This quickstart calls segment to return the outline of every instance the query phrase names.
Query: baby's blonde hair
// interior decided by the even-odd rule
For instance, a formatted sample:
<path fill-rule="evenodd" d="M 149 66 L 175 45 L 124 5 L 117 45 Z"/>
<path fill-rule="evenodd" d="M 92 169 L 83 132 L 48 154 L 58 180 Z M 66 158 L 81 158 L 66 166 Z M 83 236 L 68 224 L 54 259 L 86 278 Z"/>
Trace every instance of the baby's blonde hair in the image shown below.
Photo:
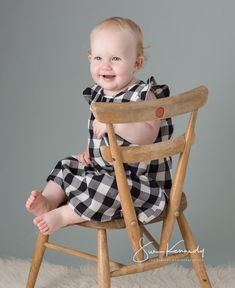
<path fill-rule="evenodd" d="M 112 17 L 107 19 L 106 19 L 96 25 L 91 32 L 91 37 L 95 32 L 99 31 L 103 29 L 112 27 L 120 29 L 127 29 L 132 33 L 133 33 L 136 39 L 136 47 L 137 57 L 143 57 L 145 60 L 145 56 L 143 42 L 143 37 L 142 32 L 139 26 L 133 21 L 131 19 L 119 17 Z M 88 53 L 91 54 L 91 49 L 89 49 Z"/>

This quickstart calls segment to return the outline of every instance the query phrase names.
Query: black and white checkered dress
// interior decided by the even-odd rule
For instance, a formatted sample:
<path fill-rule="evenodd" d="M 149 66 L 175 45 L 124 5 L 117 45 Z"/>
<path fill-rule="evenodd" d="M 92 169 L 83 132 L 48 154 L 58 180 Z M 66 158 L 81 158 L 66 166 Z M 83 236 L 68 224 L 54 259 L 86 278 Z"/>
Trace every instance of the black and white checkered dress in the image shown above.
<path fill-rule="evenodd" d="M 66 194 L 68 198 L 68 203 L 76 213 L 84 219 L 92 221 L 107 221 L 121 217 L 121 211 L 120 202 L 113 167 L 109 163 L 105 162 L 100 153 L 100 146 L 108 145 L 107 135 L 98 140 L 93 133 L 92 125 L 94 120 L 92 112 L 89 121 L 89 137 L 88 141 L 89 151 L 93 166 L 85 167 L 79 163 L 75 156 L 68 157 L 59 161 L 48 177 L 48 181 L 51 180 L 59 184 Z M 141 222 L 146 223 L 150 221 L 157 216 L 164 210 L 172 182 L 171 177 L 171 158 L 164 158 L 164 159 L 138 163 L 130 164 L 124 164 L 129 186 L 138 218 Z M 169 97 L 169 88 L 165 85 L 157 85 L 152 76 L 147 82 L 139 81 L 124 91 L 119 93 L 115 96 L 110 97 L 103 95 L 103 90 L 99 85 L 94 85 L 84 90 L 83 94 L 88 103 L 94 102 L 117 102 L 144 101 L 150 88 L 157 98 Z M 159 142 L 170 138 L 173 132 L 173 128 L 171 119 L 161 120 L 161 127 L 157 138 L 155 142 Z M 127 146 L 132 144 L 118 136 L 118 141 L 119 145 Z"/>

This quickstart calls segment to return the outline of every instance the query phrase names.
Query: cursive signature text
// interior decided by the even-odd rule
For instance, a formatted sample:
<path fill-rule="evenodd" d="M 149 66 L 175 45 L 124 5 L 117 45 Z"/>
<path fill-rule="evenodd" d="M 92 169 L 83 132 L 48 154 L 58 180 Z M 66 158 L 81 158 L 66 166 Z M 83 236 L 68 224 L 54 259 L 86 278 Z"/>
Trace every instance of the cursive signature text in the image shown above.
<path fill-rule="evenodd" d="M 143 238 L 141 238 L 139 242 L 140 249 L 137 251 L 136 252 L 133 257 L 133 261 L 137 263 L 141 263 L 148 260 L 150 257 L 150 255 L 154 255 L 162 253 L 164 253 L 166 257 L 167 256 L 171 254 L 182 253 L 189 253 L 187 254 L 200 253 L 203 259 L 205 254 L 205 250 L 204 248 L 202 249 L 199 248 L 199 244 L 195 249 L 191 250 L 188 250 L 179 248 L 180 243 L 184 243 L 184 240 L 181 240 L 174 244 L 173 246 L 169 247 L 169 244 L 167 244 L 166 251 L 159 251 L 154 249 L 150 250 L 149 247 L 153 242 L 151 241 L 145 244 L 143 242 Z M 141 260 L 137 260 L 138 257 L 137 257 L 139 253 L 142 253 L 143 251 L 143 259 Z"/>

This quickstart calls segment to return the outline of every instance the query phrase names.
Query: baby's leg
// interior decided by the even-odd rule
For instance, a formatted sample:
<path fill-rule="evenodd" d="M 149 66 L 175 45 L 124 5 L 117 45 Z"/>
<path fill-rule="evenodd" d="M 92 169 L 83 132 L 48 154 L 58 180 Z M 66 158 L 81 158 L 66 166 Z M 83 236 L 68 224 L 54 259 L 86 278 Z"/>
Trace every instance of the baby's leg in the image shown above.
<path fill-rule="evenodd" d="M 66 195 L 59 185 L 52 181 L 49 181 L 45 187 L 42 193 L 40 191 L 34 190 L 31 193 L 25 205 L 27 210 L 31 213 L 37 216 L 41 215 L 47 212 L 56 208 L 62 203 L 66 200 Z"/>
<path fill-rule="evenodd" d="M 72 208 L 67 205 L 65 205 L 50 211 L 42 215 L 36 217 L 33 222 L 38 228 L 42 234 L 46 235 L 51 234 L 60 228 L 68 225 L 71 224 L 79 223 L 85 221 L 85 220 L 80 217 Z"/>

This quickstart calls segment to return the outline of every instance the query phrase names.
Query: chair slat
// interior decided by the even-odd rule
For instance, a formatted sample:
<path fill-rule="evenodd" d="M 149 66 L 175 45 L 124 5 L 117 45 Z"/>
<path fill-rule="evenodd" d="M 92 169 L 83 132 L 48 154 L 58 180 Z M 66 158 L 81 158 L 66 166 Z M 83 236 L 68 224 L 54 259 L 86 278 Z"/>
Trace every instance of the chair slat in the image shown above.
<path fill-rule="evenodd" d="M 131 274 L 144 272 L 149 270 L 159 268 L 167 265 L 182 259 L 188 257 L 189 253 L 190 252 L 178 252 L 180 253 L 173 254 L 160 259 L 157 257 L 142 261 L 142 264 L 138 263 L 130 264 L 117 270 L 112 271 L 111 273 L 111 277 L 116 277 L 125 275 L 129 275 Z"/>
<path fill-rule="evenodd" d="M 180 136 L 173 139 L 158 143 L 144 145 L 140 146 L 136 146 L 120 147 L 120 151 L 122 156 L 123 163 L 134 163 L 157 159 L 161 159 L 166 157 L 175 155 L 182 152 L 184 148 L 185 142 L 185 138 L 184 134 Z M 103 146 L 101 148 L 101 154 L 105 161 L 112 163 L 113 161 L 109 147 Z"/>
<path fill-rule="evenodd" d="M 189 91 L 170 97 L 153 100 L 145 101 L 132 102 L 122 103 L 111 103 L 95 102 L 91 104 L 91 109 L 96 119 L 104 123 L 123 123 L 136 122 L 147 121 L 159 118 L 163 119 L 179 115 L 190 112 L 197 109 L 201 107 L 206 103 L 208 95 L 208 90 L 205 86 L 200 86 Z"/>

